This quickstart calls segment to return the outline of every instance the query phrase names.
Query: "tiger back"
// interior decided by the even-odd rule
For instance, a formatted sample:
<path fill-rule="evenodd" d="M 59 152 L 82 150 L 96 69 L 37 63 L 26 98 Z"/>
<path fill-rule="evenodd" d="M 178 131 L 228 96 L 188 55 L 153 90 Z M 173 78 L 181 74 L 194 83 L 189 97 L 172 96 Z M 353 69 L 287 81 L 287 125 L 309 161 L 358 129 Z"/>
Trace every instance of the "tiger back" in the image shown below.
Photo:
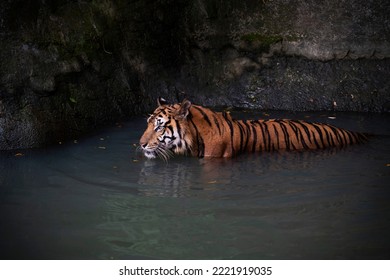
<path fill-rule="evenodd" d="M 245 152 L 258 152 L 282 150 L 304 150 L 323 149 L 329 147 L 339 147 L 366 142 L 367 138 L 365 134 L 350 131 L 327 124 L 314 123 L 298 120 L 281 119 L 259 120 L 234 120 L 227 112 L 215 112 L 207 108 L 192 104 L 187 99 L 181 103 L 169 104 L 163 99 L 158 99 L 158 107 L 148 119 L 148 126 L 140 140 L 140 146 L 145 156 L 149 158 L 161 157 L 166 160 L 174 154 L 182 154 L 200 157 L 232 157 Z"/>

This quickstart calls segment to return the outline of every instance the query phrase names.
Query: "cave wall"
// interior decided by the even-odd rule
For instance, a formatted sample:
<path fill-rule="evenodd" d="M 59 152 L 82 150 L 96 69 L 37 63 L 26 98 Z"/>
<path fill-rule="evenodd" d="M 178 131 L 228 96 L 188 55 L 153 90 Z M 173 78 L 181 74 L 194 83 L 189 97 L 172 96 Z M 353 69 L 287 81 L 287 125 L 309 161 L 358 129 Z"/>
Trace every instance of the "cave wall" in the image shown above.
<path fill-rule="evenodd" d="M 208 106 L 231 106 L 259 109 L 368 111 L 373 112 L 390 112 L 389 88 L 390 58 L 390 2 L 383 0 L 328 0 L 322 1 L 284 0 L 245 1 L 229 0 L 159 0 L 155 1 L 97 0 L 76 1 L 66 0 L 10 0 L 0 2 L 0 149 L 30 148 L 74 138 L 107 124 L 152 110 L 159 95 L 176 102 L 188 98 L 196 103 Z"/>

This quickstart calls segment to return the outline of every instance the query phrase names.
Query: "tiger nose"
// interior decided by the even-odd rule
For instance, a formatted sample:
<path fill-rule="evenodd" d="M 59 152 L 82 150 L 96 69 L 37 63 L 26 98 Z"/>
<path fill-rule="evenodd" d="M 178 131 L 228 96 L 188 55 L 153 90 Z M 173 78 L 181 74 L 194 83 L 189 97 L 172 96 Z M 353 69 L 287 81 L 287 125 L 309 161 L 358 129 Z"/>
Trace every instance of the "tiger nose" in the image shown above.
<path fill-rule="evenodd" d="M 139 142 L 141 143 L 139 143 L 142 148 L 146 148 L 147 144 L 147 142 L 141 141 Z"/>
<path fill-rule="evenodd" d="M 139 141 L 140 146 L 144 149 L 148 146 L 148 141 L 145 139 L 140 139 L 140 143 Z"/>
<path fill-rule="evenodd" d="M 148 144 L 148 138 L 144 135 L 140 138 L 139 143 L 142 148 L 146 148 Z"/>

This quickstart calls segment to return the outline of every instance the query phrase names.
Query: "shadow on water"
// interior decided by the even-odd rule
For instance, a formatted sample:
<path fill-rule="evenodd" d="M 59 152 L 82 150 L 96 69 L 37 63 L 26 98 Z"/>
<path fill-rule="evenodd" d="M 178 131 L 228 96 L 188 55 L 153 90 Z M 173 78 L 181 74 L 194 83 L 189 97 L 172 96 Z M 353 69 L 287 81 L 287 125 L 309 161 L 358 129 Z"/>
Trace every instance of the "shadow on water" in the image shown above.
<path fill-rule="evenodd" d="M 15 156 L 16 152 L 0 154 L 0 211 L 1 257 L 6 259 L 291 259 L 381 259 L 389 257 L 390 241 L 386 237 L 390 227 L 389 187 L 390 171 L 390 142 L 388 137 L 377 137 L 366 145 L 320 151 L 268 153 L 240 156 L 233 159 L 201 159 L 178 157 L 167 162 L 144 159 L 134 148 L 144 127 L 144 120 L 136 119 L 119 128 L 104 131 L 99 135 L 53 148 L 21 151 L 22 156 Z M 345 114 L 347 126 L 360 127 L 362 131 L 388 133 L 388 115 L 362 118 Z"/>

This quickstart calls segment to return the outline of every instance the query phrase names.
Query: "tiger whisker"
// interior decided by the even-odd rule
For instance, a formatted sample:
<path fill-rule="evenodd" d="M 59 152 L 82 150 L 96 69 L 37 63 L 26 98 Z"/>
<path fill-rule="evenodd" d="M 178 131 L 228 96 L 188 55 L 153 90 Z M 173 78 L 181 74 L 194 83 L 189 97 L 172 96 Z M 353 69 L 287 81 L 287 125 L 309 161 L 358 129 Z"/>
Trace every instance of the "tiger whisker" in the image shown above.
<path fill-rule="evenodd" d="M 167 159 L 165 154 L 161 152 L 158 152 L 156 153 L 159 158 L 166 162 L 169 160 Z"/>
<path fill-rule="evenodd" d="M 162 159 L 167 162 L 169 158 L 173 156 L 173 152 L 169 150 L 164 148 L 164 147 L 159 146 L 156 150 L 156 154 Z"/>
<path fill-rule="evenodd" d="M 167 162 L 174 154 L 196 156 L 200 158 L 207 157 L 232 157 L 245 152 L 268 152 L 282 150 L 288 151 L 321 149 L 333 147 L 339 147 L 366 142 L 368 140 L 365 134 L 359 133 L 336 127 L 330 124 L 315 123 L 300 120 L 280 119 L 236 120 L 232 118 L 228 112 L 215 112 L 202 106 L 194 105 L 188 100 L 175 104 L 168 104 L 164 99 L 159 99 L 157 108 L 147 120 L 148 127 L 139 141 L 148 147 L 142 150 L 147 158 L 153 158 L 158 157 Z"/>
<path fill-rule="evenodd" d="M 169 159 L 169 155 L 166 151 L 165 149 L 161 148 L 159 148 L 158 151 L 158 153 L 164 161 L 167 161 Z"/>

